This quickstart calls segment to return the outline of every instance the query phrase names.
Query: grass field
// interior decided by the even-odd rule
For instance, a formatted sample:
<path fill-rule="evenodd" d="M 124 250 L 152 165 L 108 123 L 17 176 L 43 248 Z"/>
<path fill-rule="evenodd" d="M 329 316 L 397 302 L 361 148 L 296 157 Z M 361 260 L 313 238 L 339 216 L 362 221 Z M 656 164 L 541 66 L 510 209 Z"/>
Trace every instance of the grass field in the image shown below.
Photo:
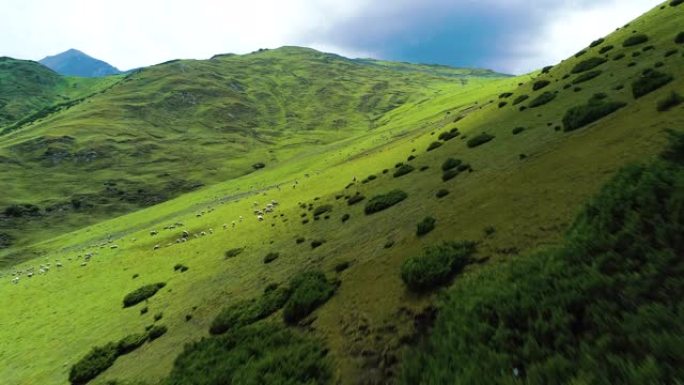
<path fill-rule="evenodd" d="M 626 163 L 653 161 L 666 145 L 666 130 L 684 127 L 682 105 L 660 112 L 656 105 L 671 92 L 684 90 L 683 48 L 674 41 L 682 26 L 684 7 L 658 7 L 607 37 L 604 42 L 545 71 L 515 78 L 440 68 L 437 73 L 386 63 L 365 64 L 302 49 L 286 48 L 243 56 L 221 56 L 208 61 L 181 61 L 159 65 L 111 82 L 114 86 L 76 105 L 0 137 L 0 159 L 16 159 L 0 171 L 0 178 L 9 182 L 0 204 L 30 203 L 45 207 L 83 194 L 83 202 L 98 202 L 89 210 L 64 209 L 62 213 L 4 223 L 18 242 L 4 251 L 0 293 L 0 379 L 9 384 L 68 384 L 69 368 L 91 349 L 141 331 L 153 323 L 166 325 L 169 332 L 119 359 L 90 383 L 104 384 L 111 379 L 156 384 L 168 376 L 184 345 L 208 336 L 209 326 L 222 307 L 260 295 L 270 283 L 284 284 L 300 270 L 319 269 L 340 282 L 333 296 L 293 330 L 323 339 L 331 359 L 334 384 L 397 383 L 405 348 L 413 345 L 438 296 L 437 292 L 417 294 L 407 290 L 399 275 L 404 260 L 441 241 L 478 241 L 475 263 L 466 267 L 464 281 L 508 265 L 532 253 L 561 246 L 564 232 L 587 200 Z M 172 179 L 203 183 L 202 187 L 175 190 L 155 205 L 102 197 L 102 183 L 109 181 L 158 193 Z M 611 101 L 626 105 L 577 129 L 565 130 L 564 117 L 569 108 L 587 105 L 601 107 Z M 67 146 L 68 161 L 51 165 L 22 145 L 38 138 L 66 137 L 76 139 L 47 146 Z M 673 76 L 671 81 L 636 99 L 631 88 L 649 68 Z M 366 216 L 364 206 L 372 197 L 397 189 L 406 192 L 408 198 L 385 210 Z M 145 303 L 123 309 L 123 296 L 143 285 L 163 281 L 167 285 Z M 609 59 L 592 69 L 602 74 L 574 86 L 574 68 L 592 56 Z M 458 158 L 472 167 L 445 182 L 441 165 L 449 158 Z M 102 157 L 84 166 L 71 160 L 79 150 L 97 148 Z M 420 238 L 415 227 L 427 215 L 436 219 L 434 230 Z M 632 31 L 648 34 L 649 42 L 623 48 Z M 274 200 L 279 204 L 259 222 L 253 211 Z M 529 103 L 546 91 L 556 95 L 548 103 L 532 108 Z M 26 269 L 50 262 L 49 272 L 26 277 Z M 399 162 L 413 165 L 414 171 L 399 177 L 392 177 Z M 469 140 L 485 132 L 495 139 L 470 148 Z M 437 139 L 441 133 L 457 128 L 460 135 L 447 141 Z M 312 209 L 332 204 L 332 210 L 316 219 Z M 351 206 L 344 199 L 359 192 L 366 199 Z M 282 310 L 259 322 L 281 322 Z M 225 252 L 237 248 L 245 248 L 237 257 L 225 258 Z M 265 265 L 264 256 L 277 251 L 280 257 Z M 18 270 L 25 272 L 15 286 L 11 273 Z M 177 243 L 184 229 L 190 233 L 189 241 Z M 532 90 L 539 80 L 549 81 L 543 89 Z M 176 263 L 188 266 L 187 272 L 174 271 Z M 252 170 L 255 162 L 265 162 L 265 169 Z M 335 270 L 343 261 L 350 263 L 346 271 Z M 434 195 L 443 188 L 450 192 L 440 199 Z M 609 44 L 615 48 L 601 55 L 599 51 Z M 530 95 L 526 101 L 512 105 L 522 95 Z M 317 248 L 310 246 L 313 240 L 325 241 Z M 427 152 L 435 140 L 443 145 Z M 94 255 L 83 267 L 86 252 Z M 516 126 L 526 129 L 514 136 Z"/>

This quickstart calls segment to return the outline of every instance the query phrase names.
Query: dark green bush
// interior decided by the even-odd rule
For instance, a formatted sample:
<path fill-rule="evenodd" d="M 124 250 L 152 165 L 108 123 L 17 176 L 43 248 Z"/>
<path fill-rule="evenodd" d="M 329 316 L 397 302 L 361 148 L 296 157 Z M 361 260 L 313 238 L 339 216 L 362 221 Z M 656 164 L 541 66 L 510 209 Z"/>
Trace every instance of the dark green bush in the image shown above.
<path fill-rule="evenodd" d="M 110 343 L 104 346 L 93 348 L 88 354 L 71 367 L 69 375 L 69 380 L 72 385 L 81 385 L 85 384 L 113 365 L 118 355 L 117 344 L 113 343 Z"/>
<path fill-rule="evenodd" d="M 149 337 L 147 333 L 141 333 L 129 335 L 120 340 L 116 345 L 117 349 L 117 356 L 127 354 L 135 350 L 142 345 L 147 341 Z"/>
<path fill-rule="evenodd" d="M 494 139 L 495 137 L 486 133 L 483 133 L 471 138 L 467 141 L 467 147 L 472 148 L 474 148 L 486 143 Z"/>
<path fill-rule="evenodd" d="M 357 195 L 350 197 L 347 201 L 348 205 L 353 205 L 362 201 L 365 199 L 365 196 L 358 194 Z"/>
<path fill-rule="evenodd" d="M 667 111 L 672 108 L 684 102 L 684 97 L 673 91 L 667 96 L 663 99 L 659 100 L 657 106 L 657 110 L 661 112 Z"/>
<path fill-rule="evenodd" d="M 527 95 L 520 95 L 513 101 L 513 105 L 516 105 L 521 103 L 528 99 L 530 97 Z"/>
<path fill-rule="evenodd" d="M 612 45 L 608 45 L 603 47 L 599 50 L 600 55 L 601 54 L 604 54 L 608 52 L 614 48 L 614 46 Z"/>
<path fill-rule="evenodd" d="M 409 195 L 400 190 L 393 190 L 385 194 L 378 195 L 370 199 L 366 205 L 364 210 L 365 214 L 369 215 L 386 209 L 395 205 L 406 199 Z"/>
<path fill-rule="evenodd" d="M 655 49 L 655 46 L 651 45 L 647 46 L 646 46 L 642 48 L 642 52 L 647 52 Z"/>
<path fill-rule="evenodd" d="M 429 151 L 427 152 L 432 151 L 442 146 L 442 142 L 433 142 L 428 146 L 427 151 Z"/>
<path fill-rule="evenodd" d="M 319 239 L 317 240 L 313 240 L 311 243 L 311 248 L 314 249 L 319 247 L 325 243 L 325 240 Z"/>
<path fill-rule="evenodd" d="M 512 130 L 512 134 L 515 135 L 517 135 L 523 132 L 526 129 L 523 127 L 516 127 Z"/>
<path fill-rule="evenodd" d="M 416 235 L 420 237 L 421 236 L 425 235 L 430 232 L 435 228 L 436 219 L 432 217 L 425 217 L 422 221 L 417 224 L 417 226 Z"/>
<path fill-rule="evenodd" d="M 540 95 L 534 99 L 529 103 L 528 107 L 533 108 L 535 108 L 546 104 L 555 99 L 556 95 L 556 93 L 552 92 L 544 92 L 544 93 Z"/>
<path fill-rule="evenodd" d="M 432 289 L 447 283 L 451 278 L 470 262 L 470 258 L 476 249 L 474 242 L 448 242 L 438 245 L 431 246 L 425 249 L 423 255 L 410 257 L 403 264 L 401 270 L 401 277 L 407 287 L 413 291 L 424 291 Z"/>
<path fill-rule="evenodd" d="M 442 165 L 441 167 L 443 171 L 446 171 L 457 167 L 463 163 L 460 159 L 448 158 Z"/>
<path fill-rule="evenodd" d="M 347 270 L 350 266 L 351 264 L 352 263 L 348 261 L 344 261 L 337 264 L 336 264 L 334 268 L 335 272 L 340 273 L 343 271 Z"/>
<path fill-rule="evenodd" d="M 295 275 L 290 282 L 290 289 L 291 295 L 284 307 L 283 314 L 285 322 L 289 324 L 294 324 L 309 315 L 317 308 L 324 303 L 334 294 L 335 288 L 334 284 L 328 280 L 324 273 L 320 271 L 308 271 Z"/>
<path fill-rule="evenodd" d="M 128 294 L 124 297 L 123 302 L 124 308 L 132 306 L 145 300 L 153 296 L 162 288 L 167 284 L 163 282 L 158 282 L 160 283 L 149 284 L 141 287 Z"/>
<path fill-rule="evenodd" d="M 263 264 L 268 264 L 272 262 L 278 258 L 279 257 L 279 253 L 275 252 L 270 252 L 265 256 L 263 262 L 265 263 Z"/>
<path fill-rule="evenodd" d="M 593 57 L 583 61 L 579 63 L 574 66 L 571 72 L 574 74 L 584 72 L 592 69 L 608 61 L 607 59 L 600 57 Z"/>
<path fill-rule="evenodd" d="M 147 332 L 149 340 L 152 341 L 164 335 L 168 330 L 167 326 L 161 325 L 155 325 L 151 328 L 150 328 L 148 332 Z"/>
<path fill-rule="evenodd" d="M 239 255 L 243 252 L 244 248 L 232 248 L 234 249 L 227 250 L 225 253 L 225 258 L 231 258 L 235 257 Z"/>
<path fill-rule="evenodd" d="M 404 164 L 395 171 L 393 175 L 394 178 L 397 178 L 407 174 L 415 170 L 416 169 L 412 166 L 407 164 Z"/>
<path fill-rule="evenodd" d="M 350 214 L 346 213 L 341 217 L 341 220 L 343 223 L 349 220 L 350 218 Z"/>
<path fill-rule="evenodd" d="M 445 182 L 452 179 L 459 175 L 462 172 L 457 168 L 455 168 L 453 169 L 448 170 L 444 172 L 443 171 L 442 180 L 443 181 Z"/>
<path fill-rule="evenodd" d="M 456 130 L 452 130 L 443 132 L 439 135 L 438 139 L 445 141 L 446 141 L 450 140 L 459 136 L 460 134 L 457 129 Z"/>
<path fill-rule="evenodd" d="M 155 322 L 161 320 L 163 317 L 163 313 L 159 312 L 161 313 L 156 313 L 153 318 Z"/>
<path fill-rule="evenodd" d="M 551 81 L 547 80 L 538 80 L 533 83 L 533 90 L 535 91 L 543 88 L 549 85 Z"/>
<path fill-rule="evenodd" d="M 589 71 L 582 74 L 575 78 L 572 82 L 574 84 L 579 84 L 595 78 L 601 75 L 602 71 L 600 70 L 595 70 L 593 71 Z"/>
<path fill-rule="evenodd" d="M 327 350 L 322 342 L 292 329 L 273 323 L 262 323 L 238 329 L 219 337 L 208 338 L 186 345 L 183 351 L 177 358 L 169 376 L 163 384 L 168 385 L 208 385 L 247 384 L 272 385 L 276 384 L 291 385 L 322 385 L 330 383 L 332 379 L 331 363 L 327 356 Z"/>
<path fill-rule="evenodd" d="M 242 300 L 223 308 L 213 321 L 210 327 L 210 333 L 214 335 L 222 334 L 232 329 L 240 328 L 254 323 L 269 316 L 284 306 L 290 295 L 289 289 L 275 288 L 265 291 L 259 299 Z"/>
<path fill-rule="evenodd" d="M 643 34 L 637 34 L 629 37 L 623 41 L 623 47 L 629 47 L 644 43 L 648 41 L 649 39 L 647 35 Z"/>
<path fill-rule="evenodd" d="M 684 215 L 684 196 L 681 182 L 684 178 L 683 164 L 669 164 L 659 161 L 650 166 L 630 166 L 618 173 L 586 207 L 573 224 L 561 249 L 517 258 L 515 262 L 492 269 L 470 280 L 458 281 L 442 301 L 435 324 L 427 341 L 405 355 L 400 383 L 405 385 L 422 384 L 469 384 L 480 383 L 503 384 L 674 384 L 684 377 L 681 349 L 684 327 L 681 310 L 684 306 L 684 297 L 672 294 L 684 292 L 684 242 L 682 236 L 682 219 Z"/>
<path fill-rule="evenodd" d="M 144 315 L 144 314 L 148 313 L 149 309 L 147 306 L 140 308 L 140 315 Z"/>
<path fill-rule="evenodd" d="M 679 32 L 676 36 L 674 42 L 677 44 L 684 44 L 684 30 L 683 32 Z"/>
<path fill-rule="evenodd" d="M 574 55 L 577 59 L 578 58 L 582 56 L 587 53 L 587 50 L 582 50 L 578 52 Z"/>
<path fill-rule="evenodd" d="M 670 49 L 672 50 L 668 50 L 664 55 L 666 58 L 674 55 L 679 51 L 676 49 Z"/>
<path fill-rule="evenodd" d="M 507 93 L 503 93 L 499 95 L 499 99 L 509 98 L 509 97 L 513 95 L 513 93 L 509 92 L 505 92 Z"/>
<path fill-rule="evenodd" d="M 603 43 L 605 40 L 604 38 L 600 38 L 594 41 L 590 44 L 590 48 L 593 48 Z"/>
<path fill-rule="evenodd" d="M 625 106 L 627 104 L 622 102 L 592 99 L 587 104 L 570 108 L 563 117 L 564 131 L 569 132 L 581 128 L 602 118 L 612 113 Z"/>
<path fill-rule="evenodd" d="M 503 101 L 499 103 L 498 106 L 500 108 L 501 108 L 505 107 L 508 103 L 504 101 Z"/>
<path fill-rule="evenodd" d="M 652 92 L 671 82 L 674 78 L 672 76 L 655 70 L 645 70 L 641 77 L 632 83 L 632 93 L 635 98 L 639 98 Z"/>
<path fill-rule="evenodd" d="M 626 55 L 623 53 L 618 53 L 620 54 L 616 54 L 613 58 L 614 61 L 617 61 L 623 59 Z"/>
<path fill-rule="evenodd" d="M 550 65 L 548 66 L 543 67 L 541 72 L 542 74 L 546 74 L 550 72 L 550 70 L 555 66 Z"/>
<path fill-rule="evenodd" d="M 438 198 L 442 198 L 448 195 L 449 195 L 449 191 L 445 189 L 441 189 L 437 191 L 436 196 Z"/>
<path fill-rule="evenodd" d="M 298 237 L 296 240 L 296 244 L 300 244 L 305 242 L 305 238 L 303 237 Z"/>
<path fill-rule="evenodd" d="M 632 55 L 633 58 L 639 57 L 641 54 L 641 52 L 633 52 Z"/>
<path fill-rule="evenodd" d="M 333 208 L 332 205 L 328 204 L 327 205 L 323 205 L 316 208 L 313 213 L 314 216 L 319 216 L 325 213 L 332 211 Z"/>
<path fill-rule="evenodd" d="M 684 0 L 673 0 L 670 2 L 670 6 L 674 6 L 673 7 L 678 5 L 684 3 Z"/>

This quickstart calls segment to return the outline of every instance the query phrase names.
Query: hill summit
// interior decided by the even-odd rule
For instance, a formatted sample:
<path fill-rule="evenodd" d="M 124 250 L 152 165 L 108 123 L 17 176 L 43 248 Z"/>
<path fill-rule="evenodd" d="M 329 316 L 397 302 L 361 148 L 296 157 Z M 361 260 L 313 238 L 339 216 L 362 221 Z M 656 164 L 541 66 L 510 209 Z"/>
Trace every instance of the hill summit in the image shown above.
<path fill-rule="evenodd" d="M 60 74 L 70 76 L 95 77 L 100 77 L 122 73 L 117 68 L 101 60 L 92 57 L 76 49 L 70 49 L 66 51 L 53 56 L 48 56 L 39 61 L 42 64 Z"/>

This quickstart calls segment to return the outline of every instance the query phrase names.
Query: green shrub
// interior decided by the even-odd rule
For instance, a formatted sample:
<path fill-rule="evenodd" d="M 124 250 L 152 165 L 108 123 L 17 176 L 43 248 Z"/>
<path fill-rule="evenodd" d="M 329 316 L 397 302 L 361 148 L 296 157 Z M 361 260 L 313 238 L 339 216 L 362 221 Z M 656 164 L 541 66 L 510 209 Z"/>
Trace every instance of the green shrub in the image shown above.
<path fill-rule="evenodd" d="M 578 52 L 573 56 L 577 58 L 578 58 L 582 56 L 587 53 L 587 50 L 582 50 Z"/>
<path fill-rule="evenodd" d="M 554 92 L 544 92 L 544 93 L 540 95 L 534 99 L 529 103 L 528 107 L 533 108 L 535 108 L 546 104 L 555 99 L 556 95 Z"/>
<path fill-rule="evenodd" d="M 602 70 L 595 70 L 593 71 L 589 71 L 582 74 L 575 78 L 572 82 L 572 84 L 579 84 L 588 81 L 597 77 L 602 74 Z"/>
<path fill-rule="evenodd" d="M 292 324 L 296 323 L 310 314 L 317 308 L 328 300 L 334 293 L 335 289 L 335 285 L 329 281 L 323 272 L 319 271 L 308 271 L 295 275 L 290 282 L 290 289 L 291 295 L 284 307 L 283 312 L 285 323 Z"/>
<path fill-rule="evenodd" d="M 517 135 L 523 132 L 526 129 L 523 127 L 516 127 L 512 130 L 512 134 L 515 135 Z"/>
<path fill-rule="evenodd" d="M 670 49 L 672 50 L 668 50 L 664 55 L 666 58 L 674 55 L 679 51 L 676 49 Z"/>
<path fill-rule="evenodd" d="M 242 300 L 223 308 L 213 321 L 210 327 L 210 333 L 214 335 L 222 334 L 232 329 L 240 328 L 254 323 L 269 316 L 277 311 L 284 306 L 290 295 L 289 289 L 278 288 L 277 285 L 268 287 L 259 299 Z"/>
<path fill-rule="evenodd" d="M 432 231 L 435 227 L 436 220 L 432 217 L 425 217 L 422 221 L 417 224 L 417 226 L 416 235 L 420 237 L 421 236 L 425 235 Z"/>
<path fill-rule="evenodd" d="M 450 180 L 454 178 L 460 174 L 462 172 L 457 168 L 449 170 L 443 172 L 442 178 L 442 181 L 445 182 Z"/>
<path fill-rule="evenodd" d="M 149 309 L 147 306 L 140 308 L 140 315 L 144 315 L 144 314 L 148 313 Z"/>
<path fill-rule="evenodd" d="M 279 253 L 275 252 L 270 252 L 265 256 L 263 262 L 265 263 L 263 264 L 268 264 L 272 262 L 278 258 L 279 257 Z"/>
<path fill-rule="evenodd" d="M 651 45 L 647 46 L 646 46 L 642 48 L 642 52 L 647 52 L 655 49 L 655 46 Z"/>
<path fill-rule="evenodd" d="M 482 133 L 470 139 L 467 142 L 467 147 L 472 148 L 474 148 L 486 143 L 494 139 L 496 137 L 495 136 L 487 134 L 488 133 Z"/>
<path fill-rule="evenodd" d="M 442 189 L 438 190 L 436 194 L 435 194 L 437 198 L 442 198 L 448 195 L 449 195 L 449 191 L 445 189 Z"/>
<path fill-rule="evenodd" d="M 667 111 L 672 108 L 684 102 L 684 97 L 673 91 L 667 96 L 663 99 L 659 100 L 657 106 L 657 110 L 661 112 Z"/>
<path fill-rule="evenodd" d="M 590 44 L 590 48 L 593 48 L 603 43 L 605 40 L 604 38 L 600 38 L 594 41 Z"/>
<path fill-rule="evenodd" d="M 419 292 L 433 289 L 446 283 L 457 273 L 470 262 L 470 258 L 476 249 L 474 242 L 447 242 L 439 245 L 431 246 L 425 249 L 423 255 L 410 257 L 403 264 L 401 270 L 401 278 L 410 290 Z"/>
<path fill-rule="evenodd" d="M 331 363 L 327 355 L 327 350 L 322 342 L 297 331 L 274 323 L 263 323 L 237 329 L 217 338 L 207 338 L 188 344 L 175 361 L 169 377 L 164 381 L 164 385 L 205 385 L 254 384 L 321 385 L 330 383 L 332 379 Z"/>
<path fill-rule="evenodd" d="M 334 268 L 335 272 L 340 273 L 346 270 L 350 267 L 351 263 L 352 262 L 346 261 L 344 261 L 337 264 L 336 264 Z"/>
<path fill-rule="evenodd" d="M 677 44 L 684 44 L 684 31 L 682 31 L 677 34 L 674 41 Z"/>
<path fill-rule="evenodd" d="M 571 71 L 574 74 L 584 72 L 592 69 L 598 66 L 607 62 L 607 59 L 600 57 L 592 57 L 581 62 L 575 65 Z"/>
<path fill-rule="evenodd" d="M 427 152 L 432 151 L 442 146 L 442 142 L 433 142 L 428 146 L 427 151 L 429 151 Z"/>
<path fill-rule="evenodd" d="M 301 244 L 305 242 L 305 238 L 303 237 L 298 237 L 296 240 L 296 244 Z"/>
<path fill-rule="evenodd" d="M 499 95 L 499 99 L 509 98 L 509 97 L 513 95 L 514 94 L 510 92 L 506 92 L 504 93 L 503 93 Z"/>
<path fill-rule="evenodd" d="M 641 52 L 633 52 L 632 55 L 633 58 L 639 57 L 641 54 Z"/>
<path fill-rule="evenodd" d="M 624 53 L 618 53 L 620 54 L 616 54 L 613 58 L 614 61 L 616 61 L 620 60 L 626 56 Z"/>
<path fill-rule="evenodd" d="M 500 108 L 501 108 L 505 107 L 508 103 L 505 101 L 503 101 L 499 103 L 498 106 Z"/>
<path fill-rule="evenodd" d="M 127 354 L 135 350 L 142 345 L 147 341 L 149 337 L 147 333 L 141 333 L 129 335 L 120 340 L 116 345 L 117 347 L 117 356 Z"/>
<path fill-rule="evenodd" d="M 538 80 L 533 83 L 533 90 L 535 91 L 543 88 L 549 85 L 551 81 L 547 80 Z"/>
<path fill-rule="evenodd" d="M 325 240 L 319 239 L 317 240 L 313 240 L 311 243 L 311 248 L 314 249 L 319 247 L 325 243 Z"/>
<path fill-rule="evenodd" d="M 612 45 L 608 45 L 603 47 L 599 50 L 600 55 L 601 54 L 604 54 L 608 52 L 614 48 L 614 46 Z"/>
<path fill-rule="evenodd" d="M 648 41 L 649 39 L 647 35 L 643 34 L 637 34 L 629 37 L 623 41 L 623 47 L 629 47 L 644 43 Z"/>
<path fill-rule="evenodd" d="M 460 159 L 449 158 L 442 164 L 441 169 L 444 171 L 446 171 L 457 167 L 463 163 Z"/>
<path fill-rule="evenodd" d="M 407 164 L 404 164 L 395 171 L 393 175 L 394 178 L 397 178 L 407 174 L 415 170 L 416 169 L 412 166 Z"/>
<path fill-rule="evenodd" d="M 672 293 L 684 293 L 684 243 L 682 239 L 682 216 L 684 212 L 684 196 L 681 182 L 684 178 L 682 165 L 659 161 L 650 166 L 629 166 L 618 173 L 586 207 L 571 226 L 560 249 L 517 258 L 515 262 L 490 269 L 471 279 L 458 281 L 443 300 L 429 338 L 413 350 L 406 353 L 400 383 L 405 385 L 420 384 L 468 384 L 479 383 L 520 384 L 674 384 L 684 377 L 680 348 L 684 331 L 681 310 L 684 306 L 684 297 Z"/>
<path fill-rule="evenodd" d="M 541 72 L 542 74 L 546 74 L 550 72 L 550 70 L 555 66 L 550 65 L 548 66 L 543 67 Z"/>
<path fill-rule="evenodd" d="M 333 208 L 332 205 L 328 204 L 327 205 L 323 205 L 316 208 L 313 213 L 314 216 L 319 216 L 325 213 L 332 211 Z"/>
<path fill-rule="evenodd" d="M 527 95 L 521 95 L 514 99 L 513 104 L 514 105 L 520 104 L 521 103 L 528 99 L 530 97 Z"/>
<path fill-rule="evenodd" d="M 227 250 L 225 253 L 225 258 L 233 258 L 239 255 L 243 252 L 244 248 L 232 248 L 234 249 Z"/>
<path fill-rule="evenodd" d="M 161 320 L 163 317 L 163 313 L 159 312 L 161 313 L 156 313 L 153 318 L 155 322 Z"/>
<path fill-rule="evenodd" d="M 353 205 L 362 201 L 365 199 L 365 196 L 358 194 L 357 195 L 350 197 L 347 201 L 348 205 Z"/>
<path fill-rule="evenodd" d="M 581 128 L 602 118 L 626 106 L 626 103 L 614 101 L 609 101 L 592 99 L 587 104 L 574 107 L 568 110 L 563 117 L 564 131 L 569 132 Z"/>
<path fill-rule="evenodd" d="M 385 194 L 378 195 L 370 199 L 366 205 L 364 209 L 365 214 L 369 215 L 386 209 L 391 207 L 399 203 L 407 198 L 408 194 L 400 190 L 393 190 Z"/>
<path fill-rule="evenodd" d="M 261 162 L 258 162 L 252 165 L 252 167 L 256 170 L 257 170 L 261 169 L 265 167 L 265 163 Z"/>
<path fill-rule="evenodd" d="M 667 74 L 654 70 L 645 70 L 641 77 L 632 83 L 632 93 L 635 98 L 639 98 L 652 92 L 671 82 L 674 78 Z"/>
<path fill-rule="evenodd" d="M 673 0 L 670 2 L 670 6 L 674 6 L 673 7 L 678 5 L 682 3 L 684 3 L 684 0 Z"/>
<path fill-rule="evenodd" d="M 152 341 L 164 335 L 168 330 L 167 326 L 161 325 L 155 325 L 151 328 L 150 328 L 148 332 L 147 332 L 149 340 Z"/>
<path fill-rule="evenodd" d="M 458 129 L 451 129 L 453 130 L 443 132 L 439 135 L 438 139 L 445 141 L 447 141 L 457 137 L 460 135 Z"/>
<path fill-rule="evenodd" d="M 145 300 L 153 296 L 162 288 L 167 284 L 163 282 L 158 282 L 160 283 L 149 284 L 141 287 L 126 295 L 123 300 L 123 304 L 124 308 L 132 306 Z"/>
<path fill-rule="evenodd" d="M 346 213 L 341 217 L 341 220 L 343 223 L 349 220 L 350 218 L 350 214 Z"/>
<path fill-rule="evenodd" d="M 69 380 L 72 385 L 81 385 L 85 384 L 113 365 L 118 356 L 117 345 L 114 343 L 110 343 L 104 346 L 93 348 L 88 354 L 71 367 L 69 374 Z"/>

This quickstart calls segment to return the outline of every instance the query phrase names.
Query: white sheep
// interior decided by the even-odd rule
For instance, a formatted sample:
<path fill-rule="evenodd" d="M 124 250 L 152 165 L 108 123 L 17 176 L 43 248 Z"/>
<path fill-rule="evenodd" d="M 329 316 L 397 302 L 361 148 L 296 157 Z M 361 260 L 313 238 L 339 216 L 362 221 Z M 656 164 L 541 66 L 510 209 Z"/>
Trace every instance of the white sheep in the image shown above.
<path fill-rule="evenodd" d="M 12 279 L 12 283 L 14 284 L 18 284 L 19 282 L 19 277 L 17 277 L 19 276 L 15 277 Z"/>
<path fill-rule="evenodd" d="M 258 215 L 257 217 L 258 221 L 263 221 L 264 218 L 263 215 Z"/>
<path fill-rule="evenodd" d="M 156 250 L 160 248 L 160 245 L 158 244 L 154 246 L 153 250 Z"/>

